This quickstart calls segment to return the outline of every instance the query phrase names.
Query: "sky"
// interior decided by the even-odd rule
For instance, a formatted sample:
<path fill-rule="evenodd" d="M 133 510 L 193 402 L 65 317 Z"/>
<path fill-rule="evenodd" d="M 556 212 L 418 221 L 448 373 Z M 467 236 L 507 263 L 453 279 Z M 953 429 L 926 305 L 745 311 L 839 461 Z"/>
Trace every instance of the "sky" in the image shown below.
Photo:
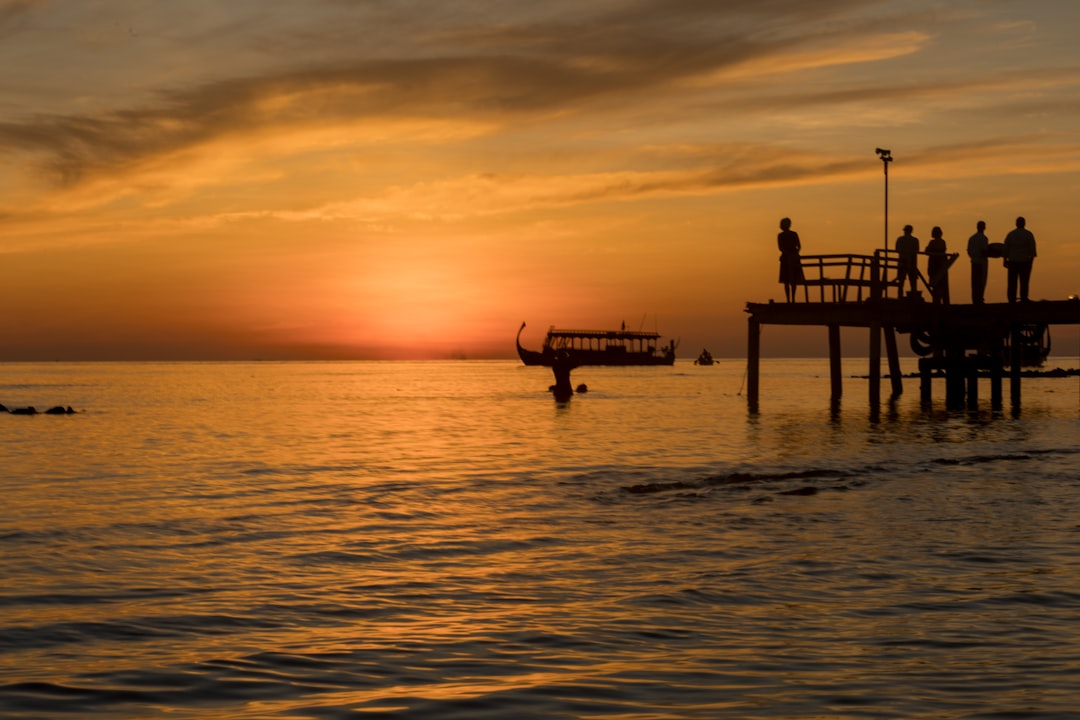
<path fill-rule="evenodd" d="M 1069 0 L 719 0 L 280 0 L 0 0 L 0 360 L 513 358 L 516 329 L 526 321 L 523 343 L 537 350 L 548 327 L 646 329 L 680 340 L 680 357 L 745 355 L 746 303 L 782 299 L 775 242 L 780 217 L 790 216 L 806 253 L 872 253 L 910 222 L 924 244 L 939 225 L 951 251 L 963 252 L 977 220 L 986 220 L 991 241 L 1000 241 L 1021 214 L 1039 241 L 1031 297 L 1060 300 L 1080 291 L 1080 44 L 1080 4 Z M 767 328 L 764 353 L 786 356 L 826 354 L 825 331 Z M 953 302 L 969 300 L 964 257 L 953 271 Z M 992 264 L 987 301 L 1004 301 L 1005 270 Z M 891 149 L 886 227 L 884 174 L 877 147 Z"/>

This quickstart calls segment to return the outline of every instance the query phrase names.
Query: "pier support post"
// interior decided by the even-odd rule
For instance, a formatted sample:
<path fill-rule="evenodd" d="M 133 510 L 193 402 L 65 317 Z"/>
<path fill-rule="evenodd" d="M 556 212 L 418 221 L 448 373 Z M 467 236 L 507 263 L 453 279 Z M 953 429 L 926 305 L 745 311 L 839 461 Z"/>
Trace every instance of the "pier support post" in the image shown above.
<path fill-rule="evenodd" d="M 840 400 L 842 393 L 841 352 L 840 329 L 839 325 L 829 323 L 828 327 L 830 367 L 831 399 L 835 402 Z"/>
<path fill-rule="evenodd" d="M 1002 382 L 1003 374 L 1003 365 L 1002 350 L 999 346 L 990 359 L 991 406 L 992 410 L 1001 410 L 1003 405 Z"/>
<path fill-rule="evenodd" d="M 973 355 L 966 358 L 965 362 L 967 381 L 967 408 L 975 411 L 978 407 L 978 398 L 979 360 L 977 356 Z"/>
<path fill-rule="evenodd" d="M 923 407 L 927 407 L 931 405 L 932 399 L 932 361 L 928 358 L 920 358 L 918 362 L 920 377 L 920 402 Z"/>
<path fill-rule="evenodd" d="M 1012 410 L 1015 412 L 1019 410 L 1021 402 L 1021 349 L 1022 339 L 1019 325 L 1015 323 L 1011 325 L 1010 350 L 1010 361 L 1011 365 L 1010 370 L 1010 380 L 1011 400 Z"/>
<path fill-rule="evenodd" d="M 760 322 L 751 316 L 748 321 L 747 382 L 747 392 L 748 404 L 751 411 L 756 412 L 758 405 L 759 381 L 760 346 Z"/>
<path fill-rule="evenodd" d="M 903 394 L 903 386 L 898 353 L 895 328 L 891 326 L 884 326 L 886 351 L 891 385 L 891 392 L 893 399 Z"/>
<path fill-rule="evenodd" d="M 880 377 L 881 371 L 880 367 L 881 351 L 881 323 L 873 320 L 870 324 L 870 356 L 869 379 L 869 401 L 872 408 L 877 408 L 880 404 Z"/>
<path fill-rule="evenodd" d="M 964 403 L 966 373 L 963 348 L 955 345 L 949 345 L 946 350 L 945 368 L 946 378 L 946 403 L 947 409 L 952 410 L 963 409 Z"/>

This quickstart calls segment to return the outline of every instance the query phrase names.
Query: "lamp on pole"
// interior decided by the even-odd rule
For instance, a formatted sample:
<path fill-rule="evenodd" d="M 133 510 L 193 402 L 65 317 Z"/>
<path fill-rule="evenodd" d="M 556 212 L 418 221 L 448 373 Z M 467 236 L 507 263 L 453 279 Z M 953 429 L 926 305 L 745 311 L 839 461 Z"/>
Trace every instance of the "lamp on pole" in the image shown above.
<path fill-rule="evenodd" d="M 888 167 L 890 162 L 892 162 L 891 151 L 887 149 L 876 148 L 876 152 L 882 161 L 884 170 L 885 182 L 884 211 L 884 248 L 887 252 L 888 248 L 889 227 L 888 224 Z"/>

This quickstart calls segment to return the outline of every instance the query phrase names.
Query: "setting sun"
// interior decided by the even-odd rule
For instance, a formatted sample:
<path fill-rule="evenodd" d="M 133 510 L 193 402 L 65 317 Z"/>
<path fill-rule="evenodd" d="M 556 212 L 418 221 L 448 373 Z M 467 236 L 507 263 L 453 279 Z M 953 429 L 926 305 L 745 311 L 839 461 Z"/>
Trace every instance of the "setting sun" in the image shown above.
<path fill-rule="evenodd" d="M 385 17 L 335 2 L 253 13 L 238 7 L 199 12 L 104 3 L 90 7 L 20 1 L 0 14 L 8 79 L 0 138 L 0 220 L 4 228 L 0 299 L 10 310 L 0 322 L 6 359 L 316 357 L 512 357 L 516 325 L 602 327 L 649 318 L 666 335 L 729 357 L 744 352 L 743 304 L 777 298 L 775 235 L 779 217 L 791 216 L 809 253 L 868 252 L 895 238 L 908 221 L 925 237 L 936 224 L 958 251 L 979 218 L 999 241 L 1019 213 L 1027 216 L 1041 246 L 1033 281 L 1041 298 L 1074 294 L 1080 259 L 1071 195 L 1080 167 L 1073 97 L 1080 91 L 1071 4 L 975 5 L 922 13 L 903 3 L 785 9 L 747 5 L 672 8 L 646 2 L 636 13 L 585 5 L 569 13 L 540 6 Z M 882 176 L 873 148 L 893 148 L 889 227 L 882 238 Z M 795 344 L 784 352 L 817 353 L 819 346 Z M 988 293 L 1000 295 L 1003 279 L 993 276 Z"/>

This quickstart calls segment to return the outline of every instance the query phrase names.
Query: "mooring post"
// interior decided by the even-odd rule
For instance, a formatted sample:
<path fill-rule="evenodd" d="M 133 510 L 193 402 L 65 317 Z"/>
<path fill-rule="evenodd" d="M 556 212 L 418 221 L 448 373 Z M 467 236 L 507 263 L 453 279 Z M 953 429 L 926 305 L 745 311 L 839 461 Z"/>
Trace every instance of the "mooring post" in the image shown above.
<path fill-rule="evenodd" d="M 901 395 L 903 391 L 902 376 L 899 361 L 895 328 L 891 326 L 884 326 L 886 350 L 888 364 L 891 383 L 891 393 L 893 397 L 897 397 Z"/>
<path fill-rule="evenodd" d="M 751 316 L 748 321 L 748 344 L 747 367 L 747 393 L 748 403 L 752 410 L 756 410 L 758 404 L 759 382 L 760 338 L 760 322 Z"/>
<path fill-rule="evenodd" d="M 829 349 L 831 392 L 831 399 L 835 401 L 839 400 L 842 395 L 841 347 L 840 332 L 840 327 L 836 324 L 828 324 Z"/>
<path fill-rule="evenodd" d="M 870 323 L 870 356 L 869 379 L 869 401 L 872 408 L 880 406 L 880 370 L 881 348 L 881 323 L 876 320 Z"/>

